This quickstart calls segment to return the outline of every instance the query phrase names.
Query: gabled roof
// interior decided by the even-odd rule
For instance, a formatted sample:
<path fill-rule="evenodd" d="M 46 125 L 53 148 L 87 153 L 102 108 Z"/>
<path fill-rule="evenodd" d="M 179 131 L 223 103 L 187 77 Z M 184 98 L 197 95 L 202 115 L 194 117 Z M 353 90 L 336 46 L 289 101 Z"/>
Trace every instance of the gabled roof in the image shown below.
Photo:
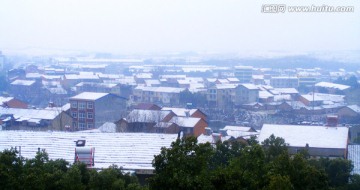
<path fill-rule="evenodd" d="M 0 96 L 0 107 L 2 104 L 14 99 L 14 97 L 4 97 Z"/>
<path fill-rule="evenodd" d="M 6 108 L 0 107 L 0 115 L 3 114 L 10 114 L 14 115 L 14 118 L 20 121 L 34 119 L 40 119 L 51 120 L 56 118 L 56 117 L 62 112 L 57 110 L 39 109 L 31 109 L 11 108 Z"/>
<path fill-rule="evenodd" d="M 242 86 L 250 90 L 259 90 L 259 89 L 256 85 L 250 84 L 241 84 L 238 86 Z"/>
<path fill-rule="evenodd" d="M 348 136 L 349 128 L 345 127 L 338 127 L 316 126 L 294 125 L 282 125 L 264 124 L 261 130 L 259 138 L 258 137 L 259 142 L 262 142 L 273 134 L 277 137 L 285 138 L 285 142 L 289 144 L 289 146 L 298 147 L 305 147 L 308 143 L 309 147 L 324 148 L 334 148 L 345 149 L 347 148 Z"/>
<path fill-rule="evenodd" d="M 180 108 L 164 107 L 160 110 L 169 110 L 175 113 L 176 116 L 186 117 L 186 115 L 187 117 L 186 112 L 189 112 L 190 117 L 191 116 L 197 111 L 201 111 L 198 109 L 192 109 Z"/>
<path fill-rule="evenodd" d="M 348 108 L 359 114 L 360 114 L 360 107 L 357 105 L 350 105 L 346 107 Z"/>
<path fill-rule="evenodd" d="M 274 95 L 270 93 L 269 92 L 264 90 L 260 90 L 259 93 L 259 98 L 267 99 L 268 98 L 274 97 Z"/>
<path fill-rule="evenodd" d="M 195 126 L 199 121 L 200 123 L 201 118 L 187 117 L 176 117 L 176 116 L 172 118 L 169 122 L 172 122 L 182 127 L 187 127 L 191 128 L 195 127 Z"/>

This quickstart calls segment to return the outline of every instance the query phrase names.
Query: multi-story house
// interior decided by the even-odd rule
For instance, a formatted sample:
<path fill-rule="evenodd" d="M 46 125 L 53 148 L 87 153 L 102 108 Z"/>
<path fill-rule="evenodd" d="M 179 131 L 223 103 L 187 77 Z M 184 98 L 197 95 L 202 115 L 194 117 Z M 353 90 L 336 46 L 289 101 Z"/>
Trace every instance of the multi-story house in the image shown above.
<path fill-rule="evenodd" d="M 235 100 L 235 92 L 236 86 L 239 84 L 217 84 L 207 89 L 207 96 L 208 104 L 211 106 L 215 106 L 219 108 L 226 108 L 232 105 Z"/>
<path fill-rule="evenodd" d="M 277 77 L 272 77 L 270 80 L 270 85 L 275 88 L 298 88 L 299 84 L 299 79 L 296 77 L 286 77 L 281 76 Z"/>
<path fill-rule="evenodd" d="M 236 87 L 235 92 L 236 97 L 234 103 L 235 101 L 235 105 L 239 105 L 251 103 L 258 102 L 259 96 L 259 88 L 256 86 L 252 84 L 241 84 Z"/>
<path fill-rule="evenodd" d="M 116 95 L 107 93 L 102 93 L 84 92 L 69 99 L 71 107 L 70 112 L 73 118 L 73 128 L 79 130 L 91 129 L 100 127 L 103 123 L 108 122 L 113 122 L 117 121 L 122 118 L 125 114 L 126 108 L 126 99 Z"/>
<path fill-rule="evenodd" d="M 133 101 L 136 102 L 146 102 L 157 103 L 165 105 L 175 105 L 179 104 L 180 91 L 181 92 L 185 90 L 184 88 L 164 87 L 150 87 L 138 86 L 132 91 L 134 92 L 133 97 Z"/>
<path fill-rule="evenodd" d="M 253 67 L 251 66 L 237 66 L 236 65 L 234 74 L 237 79 L 238 77 L 239 82 L 242 83 L 250 83 L 252 79 L 253 69 Z"/>
<path fill-rule="evenodd" d="M 34 99 L 38 97 L 41 90 L 42 84 L 39 82 L 32 80 L 16 80 L 11 83 L 10 82 L 10 87 L 9 91 L 14 97 L 19 99 L 23 101 L 29 102 Z"/>

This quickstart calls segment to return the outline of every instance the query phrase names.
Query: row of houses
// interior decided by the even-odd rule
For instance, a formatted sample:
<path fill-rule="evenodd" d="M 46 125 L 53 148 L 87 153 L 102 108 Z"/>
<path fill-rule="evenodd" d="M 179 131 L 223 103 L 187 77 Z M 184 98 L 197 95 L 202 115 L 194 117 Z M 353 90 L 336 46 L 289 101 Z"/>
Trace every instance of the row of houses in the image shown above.
<path fill-rule="evenodd" d="M 161 133 L 176 134 L 182 132 L 186 135 L 198 136 L 205 133 L 205 130 L 208 126 L 207 120 L 207 116 L 202 112 L 198 109 L 174 108 L 168 107 L 164 107 L 160 109 L 135 109 L 130 112 L 127 117 L 123 118 L 116 123 L 117 127 L 117 131 L 124 132 L 134 132 Z"/>

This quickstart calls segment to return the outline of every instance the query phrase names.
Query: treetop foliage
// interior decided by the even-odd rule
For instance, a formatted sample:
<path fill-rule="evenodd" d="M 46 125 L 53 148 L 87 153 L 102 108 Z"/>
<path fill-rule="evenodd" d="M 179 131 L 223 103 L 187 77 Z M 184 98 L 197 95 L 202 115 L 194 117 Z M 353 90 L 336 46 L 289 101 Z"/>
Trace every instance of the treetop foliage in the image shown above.
<path fill-rule="evenodd" d="M 276 137 L 273 135 L 260 144 L 253 138 L 247 141 L 249 143 L 229 142 L 218 143 L 214 145 L 209 143 L 201 144 L 197 143 L 197 139 L 193 137 L 179 139 L 172 144 L 170 148 L 162 148 L 161 153 L 154 158 L 153 165 L 155 168 L 155 175 L 149 179 L 149 189 L 245 189 L 249 190 L 254 189 L 272 189 L 276 190 L 283 189 L 299 190 L 308 189 L 355 189 L 359 187 L 359 175 L 350 175 L 352 168 L 351 162 L 344 159 L 314 159 L 310 158 L 306 152 L 302 152 L 295 155 L 289 155 L 287 151 L 287 145 L 284 139 Z"/>
<path fill-rule="evenodd" d="M 350 161 L 343 159 L 330 159 L 326 158 L 314 159 L 309 157 L 306 151 L 293 155 L 288 155 L 286 142 L 281 138 L 271 136 L 260 144 L 253 137 L 246 142 L 228 141 L 213 144 L 208 143 L 202 144 L 198 143 L 195 137 L 179 139 L 172 143 L 170 148 L 162 148 L 160 154 L 154 157 L 153 164 L 156 174 L 148 179 L 148 186 L 141 186 L 135 176 L 125 173 L 115 165 L 100 171 L 88 168 L 83 164 L 69 164 L 65 159 L 50 160 L 45 151 L 39 151 L 33 159 L 26 159 L 19 157 L 16 150 L 12 149 L 0 152 L 0 189 L 51 189 L 58 190 L 65 189 L 69 190 L 76 189 L 123 189 L 127 190 L 156 189 L 203 189 L 210 190 L 214 189 L 279 190 L 327 189 L 350 190 L 360 190 L 360 176 L 351 174 L 353 167 Z"/>

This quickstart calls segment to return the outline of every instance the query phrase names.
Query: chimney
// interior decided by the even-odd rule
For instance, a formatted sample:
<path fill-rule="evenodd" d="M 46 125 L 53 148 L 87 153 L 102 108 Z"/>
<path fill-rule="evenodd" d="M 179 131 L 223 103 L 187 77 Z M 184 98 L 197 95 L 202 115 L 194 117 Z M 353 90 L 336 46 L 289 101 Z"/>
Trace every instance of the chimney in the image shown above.
<path fill-rule="evenodd" d="M 335 127 L 338 125 L 338 116 L 336 115 L 327 115 L 326 126 Z"/>
<path fill-rule="evenodd" d="M 185 111 L 185 115 L 186 117 L 190 117 L 190 111 L 186 110 L 188 111 Z"/>
<path fill-rule="evenodd" d="M 50 101 L 48 104 L 48 107 L 51 108 L 55 107 L 55 106 L 54 102 Z"/>

